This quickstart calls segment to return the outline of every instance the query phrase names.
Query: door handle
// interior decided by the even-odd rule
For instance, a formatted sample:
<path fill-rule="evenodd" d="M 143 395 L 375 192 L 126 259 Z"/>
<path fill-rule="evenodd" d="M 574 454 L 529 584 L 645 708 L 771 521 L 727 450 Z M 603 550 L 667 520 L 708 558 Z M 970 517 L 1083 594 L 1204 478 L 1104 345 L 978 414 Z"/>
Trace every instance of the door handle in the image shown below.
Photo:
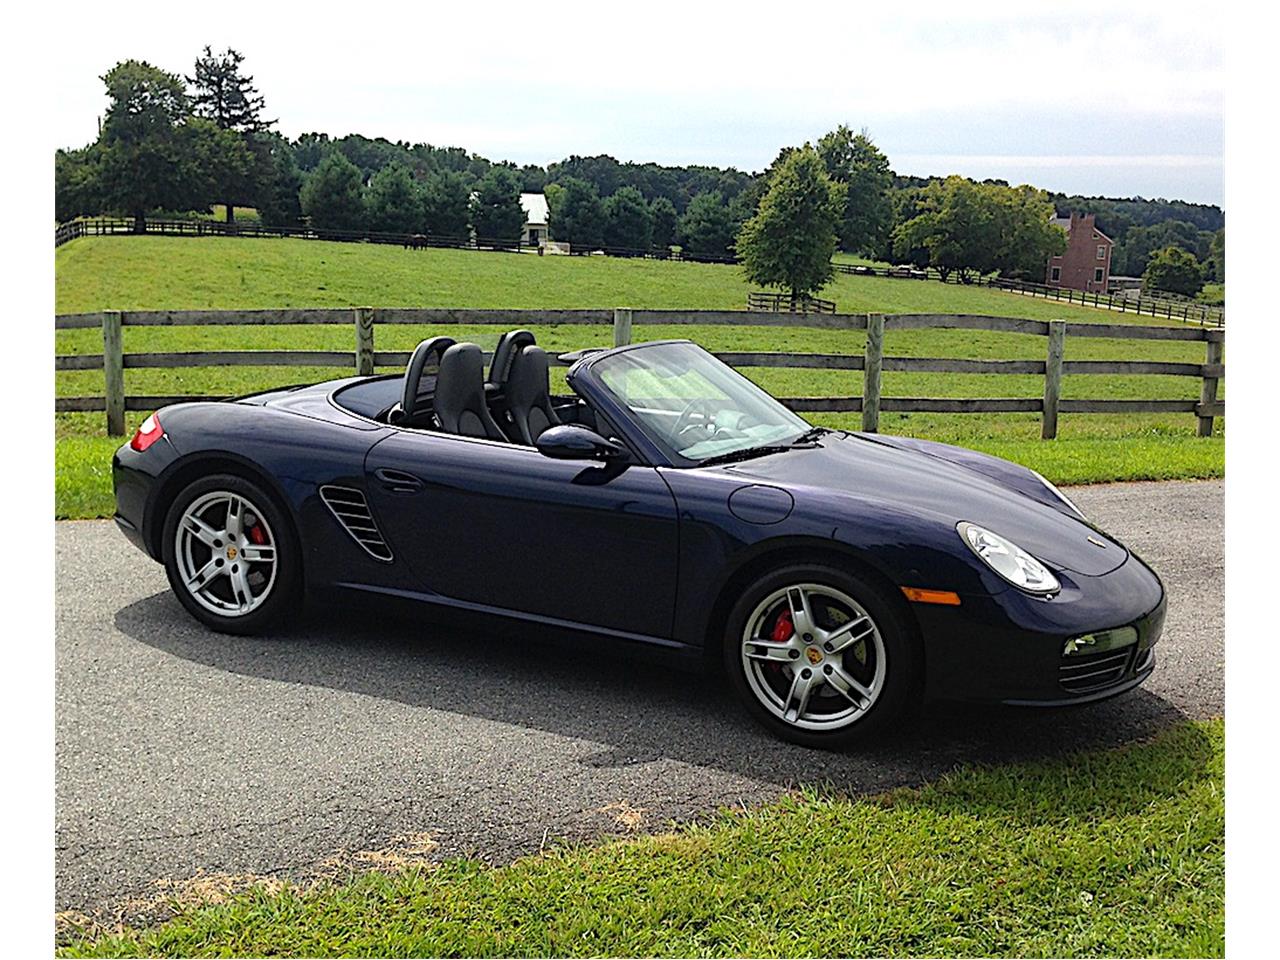
<path fill-rule="evenodd" d="M 400 494 L 410 494 L 420 492 L 424 485 L 420 479 L 406 472 L 391 469 L 381 468 L 375 471 L 375 476 L 386 489 L 393 493 Z"/>

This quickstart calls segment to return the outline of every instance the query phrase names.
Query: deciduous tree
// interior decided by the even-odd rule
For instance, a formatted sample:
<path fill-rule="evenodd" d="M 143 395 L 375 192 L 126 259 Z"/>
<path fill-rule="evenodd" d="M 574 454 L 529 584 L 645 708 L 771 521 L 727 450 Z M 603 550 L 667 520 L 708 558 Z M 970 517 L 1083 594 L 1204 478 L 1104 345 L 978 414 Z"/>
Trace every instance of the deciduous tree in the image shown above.
<path fill-rule="evenodd" d="M 830 281 L 834 273 L 831 261 L 837 242 L 837 229 L 845 203 L 845 186 L 831 180 L 817 151 L 810 144 L 785 156 L 775 172 L 754 216 L 745 223 L 737 239 L 737 250 L 749 280 L 760 285 L 781 287 L 790 293 L 793 304 L 813 295 Z"/>
<path fill-rule="evenodd" d="M 1203 288 L 1204 278 L 1201 266 L 1193 254 L 1176 246 L 1170 245 L 1152 255 L 1144 275 L 1144 289 L 1150 292 L 1159 291 L 1193 297 Z"/>
<path fill-rule="evenodd" d="M 892 226 L 893 209 L 888 195 L 894 180 L 888 159 L 874 144 L 864 131 L 855 135 L 847 125 L 840 125 L 837 129 L 823 136 L 816 145 L 831 180 L 846 185 L 846 198 L 838 231 L 842 248 L 851 252 L 875 255 L 883 249 Z"/>
<path fill-rule="evenodd" d="M 927 251 L 929 263 L 945 277 L 957 271 L 966 281 L 971 274 L 997 271 L 1008 277 L 1041 277 L 1048 257 L 1065 250 L 1065 233 L 1049 223 L 1054 207 L 1045 193 L 1028 186 L 1010 187 L 996 183 L 979 183 L 954 175 L 943 181 L 930 182 L 919 194 L 915 204 L 915 214 L 894 230 L 894 254 L 901 259 L 912 259 L 916 251 Z"/>
<path fill-rule="evenodd" d="M 1047 193 L 1030 186 L 1006 187 L 986 185 L 985 190 L 994 204 L 998 239 L 991 265 L 1004 277 L 1042 282 L 1048 258 L 1065 252 L 1067 242 L 1065 231 L 1051 223 L 1056 210 Z"/>
<path fill-rule="evenodd" d="M 140 61 L 130 60 L 119 63 L 103 76 L 109 100 L 100 138 L 99 190 L 105 207 L 133 216 L 136 232 L 144 232 L 146 214 L 153 209 L 188 209 L 204 203 L 200 174 L 194 165 L 187 123 L 189 105 L 181 78 Z"/>
<path fill-rule="evenodd" d="M 55 218 L 59 223 L 82 216 L 92 215 L 101 212 L 102 206 L 99 165 L 101 152 L 97 144 L 78 150 L 58 150 L 55 154 Z"/>

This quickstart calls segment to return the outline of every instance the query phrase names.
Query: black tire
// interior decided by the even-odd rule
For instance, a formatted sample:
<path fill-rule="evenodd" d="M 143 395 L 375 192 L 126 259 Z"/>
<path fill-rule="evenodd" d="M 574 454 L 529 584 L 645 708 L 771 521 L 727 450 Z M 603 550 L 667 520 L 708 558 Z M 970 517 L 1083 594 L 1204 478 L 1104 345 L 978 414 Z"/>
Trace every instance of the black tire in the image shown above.
<path fill-rule="evenodd" d="M 723 664 L 730 682 L 748 713 L 772 733 L 790 742 L 821 749 L 839 749 L 874 738 L 904 725 L 921 700 L 923 663 L 918 636 L 902 603 L 862 577 L 829 566 L 804 564 L 785 567 L 763 575 L 746 587 L 732 608 L 727 619 L 723 645 Z M 764 704 L 752 684 L 762 685 L 759 676 L 753 682 L 743 654 L 747 621 L 767 599 L 779 591 L 798 584 L 832 587 L 854 600 L 872 620 L 883 649 L 883 672 L 870 705 L 837 729 L 803 729 L 784 719 Z M 794 672 L 806 666 L 803 656 L 792 662 L 779 664 L 776 669 Z M 845 653 L 831 663 L 843 665 Z M 783 686 L 789 681 L 781 674 L 778 679 Z M 835 699 L 834 689 L 822 694 Z"/>
<path fill-rule="evenodd" d="M 196 480 L 179 492 L 170 505 L 164 521 L 162 536 L 162 559 L 172 590 L 187 611 L 204 625 L 218 632 L 245 635 L 260 633 L 286 615 L 298 611 L 302 590 L 301 552 L 291 519 L 274 497 L 259 485 L 241 476 L 230 474 L 215 474 Z M 223 615 L 201 604 L 186 586 L 181 573 L 178 552 L 178 526 L 186 510 L 200 498 L 222 491 L 244 499 L 258 512 L 272 534 L 275 562 L 274 578 L 254 608 L 243 614 Z"/>

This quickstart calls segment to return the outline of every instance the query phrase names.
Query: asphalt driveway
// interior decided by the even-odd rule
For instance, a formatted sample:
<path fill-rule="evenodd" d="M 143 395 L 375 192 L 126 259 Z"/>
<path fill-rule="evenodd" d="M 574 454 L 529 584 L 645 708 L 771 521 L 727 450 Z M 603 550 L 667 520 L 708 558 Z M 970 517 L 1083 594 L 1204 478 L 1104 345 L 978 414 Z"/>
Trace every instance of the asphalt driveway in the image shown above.
<path fill-rule="evenodd" d="M 1165 579 L 1171 603 L 1155 675 L 1141 690 L 1103 704 L 1050 713 L 952 706 L 931 708 L 914 728 L 872 750 L 838 755 L 782 744 L 751 726 L 721 684 L 657 664 L 635 662 L 608 648 L 566 647 L 543 637 L 436 628 L 415 619 L 363 611 L 322 611 L 267 638 L 232 638 L 207 632 L 187 616 L 170 593 L 163 573 L 103 520 L 57 524 L 57 910 L 146 917 L 157 899 L 193 878 L 216 884 L 223 876 L 308 875 L 335 869 L 459 854 L 502 862 L 558 840 L 650 829 L 726 806 L 770 800 L 798 782 L 824 781 L 858 792 L 923 782 L 965 761 L 995 762 L 1138 738 L 1184 716 L 1205 717 L 1223 713 L 1223 484 L 1200 482 L 1126 484 L 1075 489 L 1071 495 L 1088 514 L 1143 555 Z"/>

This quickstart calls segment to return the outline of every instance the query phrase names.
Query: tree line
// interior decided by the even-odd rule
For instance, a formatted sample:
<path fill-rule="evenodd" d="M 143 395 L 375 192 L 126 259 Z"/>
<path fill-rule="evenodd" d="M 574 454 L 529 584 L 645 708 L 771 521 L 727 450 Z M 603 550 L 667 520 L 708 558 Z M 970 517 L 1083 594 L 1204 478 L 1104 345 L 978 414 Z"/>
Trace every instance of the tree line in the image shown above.
<path fill-rule="evenodd" d="M 881 260 L 929 266 L 964 279 L 986 274 L 1042 281 L 1047 258 L 1063 248 L 1062 231 L 1048 224 L 1054 214 L 1074 209 L 1097 214 L 1099 228 L 1114 238 L 1113 273 L 1139 273 L 1171 247 L 1193 256 L 1201 278 L 1221 280 L 1224 237 L 1220 208 L 1177 201 L 1067 197 L 996 180 L 899 177 L 870 138 L 843 125 L 804 147 L 785 147 L 760 174 L 702 165 L 672 166 L 575 155 L 545 167 L 493 161 L 460 148 L 309 132 L 291 141 L 278 133 L 238 51 L 216 54 L 207 46 L 185 77 L 136 60 L 121 62 L 103 77 L 109 101 L 97 141 L 79 150 L 58 150 L 55 162 L 57 219 L 105 213 L 127 214 L 142 230 L 147 216 L 188 214 L 222 204 L 230 221 L 238 208 L 251 207 L 269 225 L 482 238 L 514 243 L 523 231 L 520 192 L 543 192 L 548 200 L 550 236 L 579 248 L 667 252 L 675 244 L 690 254 L 748 259 L 745 246 L 781 228 L 786 196 L 796 217 L 831 214 L 834 247 Z M 772 188 L 781 183 L 791 191 L 763 205 Z M 802 204 L 796 192 L 802 185 L 811 192 Z M 834 191 L 822 204 L 813 199 L 827 189 Z"/>

